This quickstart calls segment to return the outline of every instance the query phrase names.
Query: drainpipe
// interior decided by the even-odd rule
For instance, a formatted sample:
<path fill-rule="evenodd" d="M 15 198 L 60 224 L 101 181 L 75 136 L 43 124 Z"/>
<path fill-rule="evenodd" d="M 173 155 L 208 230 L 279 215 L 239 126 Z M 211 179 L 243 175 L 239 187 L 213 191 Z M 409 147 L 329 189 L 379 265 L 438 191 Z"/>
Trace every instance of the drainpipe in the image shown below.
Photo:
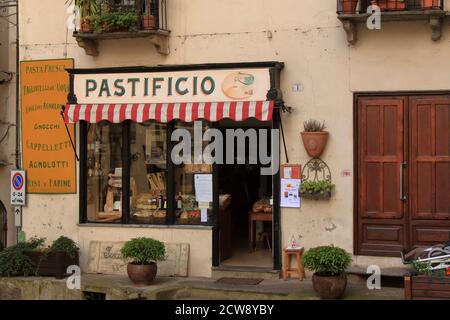
<path fill-rule="evenodd" d="M 20 139 L 21 123 L 20 114 L 21 116 L 20 109 L 20 58 L 19 53 L 20 55 L 19 33 L 20 29 L 19 28 L 19 0 L 17 0 L 16 5 L 16 142 L 15 161 L 16 169 L 21 169 L 21 160 Z"/>

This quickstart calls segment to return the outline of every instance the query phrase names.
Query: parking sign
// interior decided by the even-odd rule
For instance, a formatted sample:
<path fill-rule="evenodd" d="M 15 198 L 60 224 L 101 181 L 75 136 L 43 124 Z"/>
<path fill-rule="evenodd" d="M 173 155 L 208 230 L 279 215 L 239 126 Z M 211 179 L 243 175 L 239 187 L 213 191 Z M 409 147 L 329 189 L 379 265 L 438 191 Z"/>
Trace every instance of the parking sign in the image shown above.
<path fill-rule="evenodd" d="M 26 178 L 25 171 L 11 171 L 11 205 L 16 206 L 25 206 L 26 204 Z"/>

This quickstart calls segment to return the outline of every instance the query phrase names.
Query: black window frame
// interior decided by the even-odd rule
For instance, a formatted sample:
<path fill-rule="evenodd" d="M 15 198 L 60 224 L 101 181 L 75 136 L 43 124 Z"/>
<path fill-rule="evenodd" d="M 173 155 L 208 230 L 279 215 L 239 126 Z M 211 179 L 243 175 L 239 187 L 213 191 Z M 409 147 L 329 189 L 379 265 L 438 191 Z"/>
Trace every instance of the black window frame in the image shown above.
<path fill-rule="evenodd" d="M 167 146 L 166 150 L 167 168 L 166 182 L 167 188 L 167 197 L 166 220 L 164 224 L 149 224 L 133 222 L 130 216 L 130 189 L 131 167 L 131 127 L 132 121 L 128 120 L 119 124 L 122 129 L 122 211 L 122 217 L 119 224 L 124 225 L 169 226 L 175 225 L 184 226 L 176 223 L 175 177 L 175 170 L 176 165 L 171 161 L 171 153 L 176 143 L 171 140 L 172 133 L 175 127 L 176 121 L 172 121 L 166 124 L 166 128 Z M 88 175 L 87 164 L 87 151 L 88 123 L 84 121 L 80 121 L 80 183 L 79 196 L 80 213 L 79 224 L 92 224 L 107 225 L 112 223 L 105 222 L 88 221 L 87 184 Z M 188 226 L 202 226 L 213 227 L 217 219 L 216 203 L 219 198 L 217 187 L 213 187 L 213 216 L 207 223 L 197 224 Z M 217 180 L 217 171 L 215 166 L 213 166 L 213 181 Z"/>

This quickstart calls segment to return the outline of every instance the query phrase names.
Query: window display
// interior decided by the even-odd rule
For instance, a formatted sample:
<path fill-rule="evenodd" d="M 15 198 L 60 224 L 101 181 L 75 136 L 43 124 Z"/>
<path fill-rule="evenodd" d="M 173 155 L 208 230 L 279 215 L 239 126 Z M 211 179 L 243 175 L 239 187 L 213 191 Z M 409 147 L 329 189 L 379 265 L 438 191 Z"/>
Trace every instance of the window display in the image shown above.
<path fill-rule="evenodd" d="M 192 140 L 191 143 L 191 163 L 187 163 L 176 167 L 175 172 L 176 218 L 176 224 L 189 225 L 212 224 L 213 205 L 213 199 L 206 199 L 212 201 L 202 201 L 198 197 L 199 190 L 196 190 L 196 176 L 203 175 L 208 175 L 212 178 L 213 166 L 206 164 L 196 164 L 195 162 L 199 163 L 202 159 L 195 159 L 194 148 L 194 141 Z M 194 138 L 194 125 L 190 124 L 178 123 L 175 128 L 178 129 L 186 129 L 191 133 L 191 137 Z M 203 125 L 203 132 L 207 130 L 207 126 Z M 211 184 L 211 195 L 212 193 L 212 182 Z"/>
<path fill-rule="evenodd" d="M 167 133 L 165 124 L 152 123 L 138 124 L 131 124 L 131 168 L 132 190 L 130 197 L 130 214 L 132 223 L 153 224 L 166 224 L 167 210 Z"/>
<path fill-rule="evenodd" d="M 88 188 L 87 197 L 87 214 L 88 222 L 110 222 L 108 223 L 120 222 L 122 218 L 122 127 L 119 125 L 114 125 L 107 123 L 100 123 L 98 124 L 91 124 L 88 126 L 87 143 L 87 162 L 88 166 L 87 175 Z"/>

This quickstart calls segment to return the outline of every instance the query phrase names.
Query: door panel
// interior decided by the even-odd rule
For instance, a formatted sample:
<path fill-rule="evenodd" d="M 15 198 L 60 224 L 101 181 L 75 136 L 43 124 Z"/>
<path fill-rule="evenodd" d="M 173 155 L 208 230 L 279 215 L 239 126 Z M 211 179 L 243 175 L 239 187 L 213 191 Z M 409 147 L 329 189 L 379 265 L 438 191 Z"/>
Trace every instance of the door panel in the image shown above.
<path fill-rule="evenodd" d="M 418 246 L 426 246 L 450 240 L 450 96 L 427 96 L 358 98 L 358 176 L 356 244 L 356 254 L 367 255 L 398 256 L 398 251 Z M 405 198 L 401 200 L 403 194 Z"/>
<path fill-rule="evenodd" d="M 406 98 L 384 97 L 380 98 L 363 98 L 359 100 L 358 109 L 358 132 L 359 136 L 358 157 L 358 188 L 359 192 L 358 199 L 358 254 L 377 255 L 397 255 L 404 245 L 407 238 L 405 232 L 405 204 L 400 198 L 400 169 L 404 159 L 404 146 L 405 142 L 404 131 Z"/>
<path fill-rule="evenodd" d="M 433 244 L 446 240 L 450 240 L 450 112 L 450 96 L 433 96 L 429 97 L 410 97 L 410 129 L 411 133 L 410 156 L 410 223 L 412 227 L 411 238 L 412 246 Z"/>

